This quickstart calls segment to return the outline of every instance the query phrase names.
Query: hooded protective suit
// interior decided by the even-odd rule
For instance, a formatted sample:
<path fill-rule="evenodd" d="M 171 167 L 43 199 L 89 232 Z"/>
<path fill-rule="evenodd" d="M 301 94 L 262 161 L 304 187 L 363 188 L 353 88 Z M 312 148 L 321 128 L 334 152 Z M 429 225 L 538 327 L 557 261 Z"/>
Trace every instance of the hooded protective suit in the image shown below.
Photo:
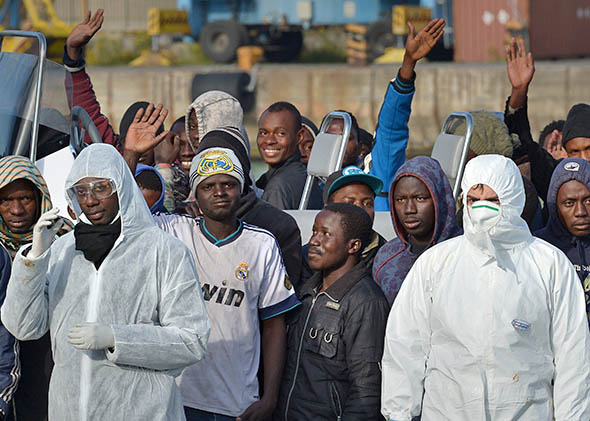
<path fill-rule="evenodd" d="M 590 420 L 590 332 L 587 325 L 583 292 L 574 269 L 563 253 L 544 241 L 533 237 L 520 216 L 525 200 L 522 179 L 516 165 L 509 159 L 496 155 L 482 155 L 470 161 L 466 167 L 462 185 L 464 198 L 471 187 L 481 183 L 489 186 L 497 193 L 501 206 L 482 201 L 475 202 L 464 216 L 464 234 L 432 247 L 420 256 L 406 278 L 389 316 L 383 357 L 382 412 L 388 420 L 408 420 L 422 414 L 422 421 L 439 420 Z"/>
<path fill-rule="evenodd" d="M 570 233 L 562 223 L 559 217 L 557 207 L 557 196 L 561 186 L 567 182 L 573 180 L 578 181 L 590 188 L 590 163 L 581 158 L 568 158 L 561 161 L 554 170 L 547 195 L 547 200 L 549 219 L 546 226 L 535 233 L 536 236 L 548 242 L 557 247 L 566 254 L 574 266 L 581 281 L 586 295 L 586 307 L 590 318 L 590 237 L 579 237 Z"/>
<path fill-rule="evenodd" d="M 49 328 L 55 365 L 50 383 L 49 418 L 55 421 L 128 420 L 184 420 L 181 396 L 175 384 L 175 378 L 183 368 L 198 361 L 206 351 L 209 324 L 193 260 L 188 250 L 181 242 L 157 228 L 131 173 L 119 153 L 110 145 L 96 144 L 85 148 L 76 160 L 66 181 L 66 189 L 84 177 L 104 177 L 114 180 L 119 200 L 121 220 L 121 234 L 98 269 L 75 248 L 74 232 L 60 238 L 43 254 L 34 260 L 24 257 L 22 248 L 16 256 L 5 302 L 1 311 L 3 324 L 19 339 L 40 338 Z M 67 342 L 68 330 L 80 322 L 94 322 L 113 327 L 115 345 L 113 351 L 80 351 Z M 78 216 L 82 213 L 79 204 L 69 201 Z"/>
<path fill-rule="evenodd" d="M 391 305 L 394 301 L 407 274 L 416 260 L 425 249 L 415 251 L 408 240 L 408 235 L 398 219 L 395 209 L 393 197 L 396 185 L 402 177 L 411 176 L 419 179 L 428 189 L 433 199 L 435 214 L 435 221 L 434 230 L 430 246 L 461 234 L 463 230 L 455 223 L 456 209 L 452 189 L 445 174 L 437 161 L 429 157 L 419 156 L 408 161 L 400 167 L 396 173 L 389 191 L 389 206 L 393 224 L 397 237 L 383 245 L 379 250 L 373 263 L 373 278 L 382 289 Z"/>

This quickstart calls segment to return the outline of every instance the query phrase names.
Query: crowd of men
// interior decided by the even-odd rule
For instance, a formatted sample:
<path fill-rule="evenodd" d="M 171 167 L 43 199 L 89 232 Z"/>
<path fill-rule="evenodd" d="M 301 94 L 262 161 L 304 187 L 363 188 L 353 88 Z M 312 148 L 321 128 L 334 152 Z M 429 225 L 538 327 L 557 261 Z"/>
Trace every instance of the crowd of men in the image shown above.
<path fill-rule="evenodd" d="M 313 185 L 309 207 L 318 209 L 310 239 L 302 238 L 295 220 L 282 210 L 297 208 L 304 188 L 306 168 L 318 128 L 289 102 L 274 102 L 259 117 L 256 144 L 269 169 L 256 181 L 252 174 L 249 142 L 239 101 L 217 90 L 200 95 L 166 131 L 167 109 L 142 101 L 132 104 L 122 118 L 118 135 L 102 114 L 84 65 L 83 48 L 104 23 L 101 9 L 78 25 L 67 39 L 63 61 L 72 77 L 73 103 L 87 110 L 105 143 L 86 146 L 77 157 L 64 184 L 70 219 L 59 216 L 41 173 L 27 157 L 5 156 L 0 161 L 0 420 L 244 420 L 590 420 L 590 104 L 573 105 L 565 120 L 550 123 L 534 142 L 527 116 L 527 93 L 534 74 L 534 61 L 521 42 L 513 41 L 506 49 L 507 71 L 512 88 L 503 119 L 493 112 L 475 112 L 473 137 L 458 202 L 438 161 L 426 156 L 405 160 L 417 60 L 427 55 L 444 33 L 445 20 L 435 19 L 417 33 L 411 24 L 403 62 L 396 77 L 388 84 L 374 137 L 353 118 L 342 169 Z M 376 210 L 389 210 L 397 238 L 387 241 L 372 228 Z M 343 134 L 344 120 L 332 120 L 327 132 Z M 453 129 L 464 134 L 465 125 Z"/>

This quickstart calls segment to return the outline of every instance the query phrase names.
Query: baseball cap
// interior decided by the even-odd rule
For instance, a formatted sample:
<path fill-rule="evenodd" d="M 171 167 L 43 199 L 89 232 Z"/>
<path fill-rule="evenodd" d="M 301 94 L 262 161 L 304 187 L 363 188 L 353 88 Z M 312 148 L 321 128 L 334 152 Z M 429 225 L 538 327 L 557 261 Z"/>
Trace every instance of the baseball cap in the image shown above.
<path fill-rule="evenodd" d="M 340 188 L 348 184 L 355 183 L 362 183 L 368 185 L 375 194 L 376 196 L 382 191 L 383 185 L 382 179 L 366 173 L 356 166 L 349 166 L 345 168 L 335 172 L 330 175 L 327 180 L 324 187 L 323 196 L 324 203 L 327 203 L 330 195 Z"/>

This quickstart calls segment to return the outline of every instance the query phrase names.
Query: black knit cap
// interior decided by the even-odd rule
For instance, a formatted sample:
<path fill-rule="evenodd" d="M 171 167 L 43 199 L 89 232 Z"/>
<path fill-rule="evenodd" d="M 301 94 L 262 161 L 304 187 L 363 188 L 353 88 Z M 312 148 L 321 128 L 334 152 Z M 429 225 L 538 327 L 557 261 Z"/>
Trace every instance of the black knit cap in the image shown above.
<path fill-rule="evenodd" d="M 143 108 L 145 110 L 149 105 L 149 103 L 145 101 L 138 101 L 128 107 L 123 116 L 120 123 L 119 130 L 119 135 L 121 140 L 125 138 L 129 128 L 132 123 L 135 116 L 139 109 Z M 163 124 L 157 129 L 156 136 L 162 133 L 164 129 Z"/>
<path fill-rule="evenodd" d="M 231 150 L 236 154 L 245 175 L 244 186 L 244 192 L 247 192 L 251 182 L 249 175 L 251 168 L 251 166 L 246 144 L 246 141 L 237 128 L 229 127 L 221 127 L 221 128 L 213 130 L 207 133 L 200 141 L 197 152 L 198 153 L 210 148 L 219 147 L 227 148 Z"/>
<path fill-rule="evenodd" d="M 590 138 L 590 105 L 582 103 L 573 106 L 569 111 L 563 128 L 562 137 L 562 142 L 564 146 L 568 141 L 578 137 Z"/>

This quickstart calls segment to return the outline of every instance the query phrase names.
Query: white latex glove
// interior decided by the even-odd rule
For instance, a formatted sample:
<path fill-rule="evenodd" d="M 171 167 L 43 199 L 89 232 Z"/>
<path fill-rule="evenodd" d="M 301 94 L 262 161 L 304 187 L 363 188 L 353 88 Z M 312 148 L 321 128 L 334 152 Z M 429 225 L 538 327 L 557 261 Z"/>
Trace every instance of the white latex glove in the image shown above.
<path fill-rule="evenodd" d="M 84 322 L 77 325 L 69 330 L 68 335 L 68 342 L 78 349 L 87 350 L 100 350 L 114 347 L 115 343 L 114 334 L 111 327 L 95 323 L 88 323 Z"/>
<path fill-rule="evenodd" d="M 59 216 L 59 209 L 54 208 L 41 215 L 34 227 L 33 232 L 33 236 L 32 247 L 28 255 L 31 258 L 36 258 L 42 255 L 51 246 L 57 232 L 62 227 L 63 223 Z"/>

